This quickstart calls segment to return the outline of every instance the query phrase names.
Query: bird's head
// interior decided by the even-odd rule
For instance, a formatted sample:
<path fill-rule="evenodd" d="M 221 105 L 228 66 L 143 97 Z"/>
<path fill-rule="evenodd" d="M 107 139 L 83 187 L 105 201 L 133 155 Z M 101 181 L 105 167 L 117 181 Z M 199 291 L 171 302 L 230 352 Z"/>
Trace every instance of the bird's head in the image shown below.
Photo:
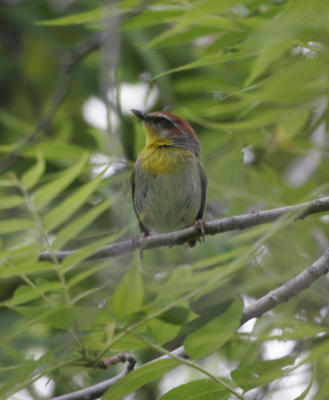
<path fill-rule="evenodd" d="M 198 157 L 200 153 L 200 144 L 196 134 L 192 127 L 183 119 L 169 112 L 161 111 L 154 112 L 147 114 L 137 110 L 132 109 L 132 111 L 143 124 L 146 135 L 146 146 L 159 145 L 178 147 L 191 151 Z"/>

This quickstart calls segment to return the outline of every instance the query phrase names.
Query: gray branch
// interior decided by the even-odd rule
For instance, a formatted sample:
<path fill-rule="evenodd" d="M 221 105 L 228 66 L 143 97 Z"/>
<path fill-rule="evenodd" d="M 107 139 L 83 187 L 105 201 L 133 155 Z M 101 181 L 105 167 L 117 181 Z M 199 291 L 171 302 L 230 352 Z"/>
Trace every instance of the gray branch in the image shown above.
<path fill-rule="evenodd" d="M 302 291 L 310 287 L 318 279 L 329 272 L 329 249 L 327 249 L 322 256 L 302 272 L 279 287 L 265 295 L 264 296 L 245 308 L 242 316 L 241 323 L 243 324 L 252 318 L 257 318 L 275 307 L 280 303 L 288 301 L 297 295 Z"/>
<path fill-rule="evenodd" d="M 329 211 L 329 197 L 323 197 L 311 201 L 294 205 L 234 216 L 206 222 L 204 224 L 204 231 L 205 235 L 213 235 L 224 232 L 249 228 L 258 225 L 275 221 L 280 217 L 286 214 L 293 212 L 299 213 L 296 219 L 303 219 L 309 215 L 326 211 Z M 134 239 L 118 242 L 105 246 L 93 254 L 89 259 L 95 259 L 119 256 L 139 249 L 144 250 L 158 247 L 178 245 L 190 240 L 196 238 L 200 235 L 200 230 L 196 225 L 185 229 L 169 233 L 159 235 L 155 235 L 144 238 Z M 66 250 L 56 252 L 57 260 L 62 260 L 66 257 L 76 252 L 78 250 Z M 47 252 L 40 253 L 40 260 L 51 260 L 50 254 Z"/>
<path fill-rule="evenodd" d="M 321 257 L 295 277 L 286 282 L 281 286 L 275 289 L 245 308 L 241 320 L 241 325 L 253 318 L 257 318 L 275 307 L 279 304 L 287 301 L 293 297 L 297 296 L 300 292 L 310 287 L 318 279 L 329 272 L 329 247 Z M 92 400 L 97 398 L 107 391 L 112 385 L 120 380 L 126 373 L 124 372 L 115 377 L 84 389 L 51 399 L 52 400 Z M 188 358 L 183 346 L 181 346 L 172 351 L 172 355 Z M 170 358 L 170 356 L 166 355 L 150 361 L 153 362 L 163 359 Z"/>
<path fill-rule="evenodd" d="M 126 371 L 125 371 L 114 377 L 99 383 L 77 391 L 63 395 L 52 398 L 49 400 L 91 400 L 95 399 L 99 397 L 103 394 L 112 386 L 126 375 L 130 371 L 127 367 Z M 183 346 L 181 346 L 170 353 L 176 356 L 186 358 L 188 357 L 185 352 Z M 157 358 L 151 361 L 147 364 L 155 362 L 161 360 L 171 358 L 167 354 Z"/>

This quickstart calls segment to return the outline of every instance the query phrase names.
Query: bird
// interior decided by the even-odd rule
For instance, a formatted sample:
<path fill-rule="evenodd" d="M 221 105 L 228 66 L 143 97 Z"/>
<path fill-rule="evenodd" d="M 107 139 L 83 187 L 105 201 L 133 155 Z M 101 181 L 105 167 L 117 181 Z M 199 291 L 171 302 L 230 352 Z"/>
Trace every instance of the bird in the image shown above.
<path fill-rule="evenodd" d="M 133 206 L 143 238 L 152 234 L 165 233 L 185 228 L 196 224 L 203 235 L 203 221 L 206 204 L 207 178 L 204 168 L 199 159 L 201 149 L 197 134 L 187 121 L 167 111 L 159 111 L 148 113 L 133 109 L 131 110 L 142 123 L 146 137 L 145 148 L 139 153 L 130 178 Z M 188 246 L 193 247 L 196 243 L 196 239 L 188 240 Z"/>

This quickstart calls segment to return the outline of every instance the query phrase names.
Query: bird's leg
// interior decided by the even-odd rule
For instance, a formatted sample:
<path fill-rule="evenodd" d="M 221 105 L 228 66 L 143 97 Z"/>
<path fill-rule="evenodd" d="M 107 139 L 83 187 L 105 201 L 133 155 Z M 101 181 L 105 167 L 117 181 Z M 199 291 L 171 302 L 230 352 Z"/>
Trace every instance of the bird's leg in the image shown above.
<path fill-rule="evenodd" d="M 140 235 L 138 238 L 138 245 L 140 242 L 141 239 L 142 241 L 147 238 L 150 234 L 150 231 L 140 222 L 139 221 Z M 143 260 L 143 248 L 139 249 L 139 255 L 141 260 Z"/>
<path fill-rule="evenodd" d="M 205 233 L 206 221 L 203 219 L 199 219 L 195 221 L 194 226 L 197 231 L 198 237 L 197 235 L 197 240 L 203 243 L 205 239 Z"/>

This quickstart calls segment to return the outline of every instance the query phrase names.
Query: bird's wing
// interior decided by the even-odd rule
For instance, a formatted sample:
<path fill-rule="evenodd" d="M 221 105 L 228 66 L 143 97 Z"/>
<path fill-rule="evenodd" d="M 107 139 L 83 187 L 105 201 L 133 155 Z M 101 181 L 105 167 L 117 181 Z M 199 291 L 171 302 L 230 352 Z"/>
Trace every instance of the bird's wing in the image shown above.
<path fill-rule="evenodd" d="M 135 168 L 134 168 L 131 174 L 130 178 L 130 182 L 132 197 L 132 199 L 134 211 L 138 220 L 139 226 L 140 231 L 146 236 L 147 236 L 151 233 L 150 232 L 141 221 L 136 209 L 135 204 L 135 198 L 134 200 L 135 194 L 135 178 L 134 176 Z"/>
<path fill-rule="evenodd" d="M 199 211 L 196 219 L 198 220 L 203 218 L 205 210 L 206 200 L 207 185 L 208 181 L 207 178 L 203 165 L 199 162 L 198 161 L 198 166 L 200 175 L 201 189 L 201 202 Z"/>

